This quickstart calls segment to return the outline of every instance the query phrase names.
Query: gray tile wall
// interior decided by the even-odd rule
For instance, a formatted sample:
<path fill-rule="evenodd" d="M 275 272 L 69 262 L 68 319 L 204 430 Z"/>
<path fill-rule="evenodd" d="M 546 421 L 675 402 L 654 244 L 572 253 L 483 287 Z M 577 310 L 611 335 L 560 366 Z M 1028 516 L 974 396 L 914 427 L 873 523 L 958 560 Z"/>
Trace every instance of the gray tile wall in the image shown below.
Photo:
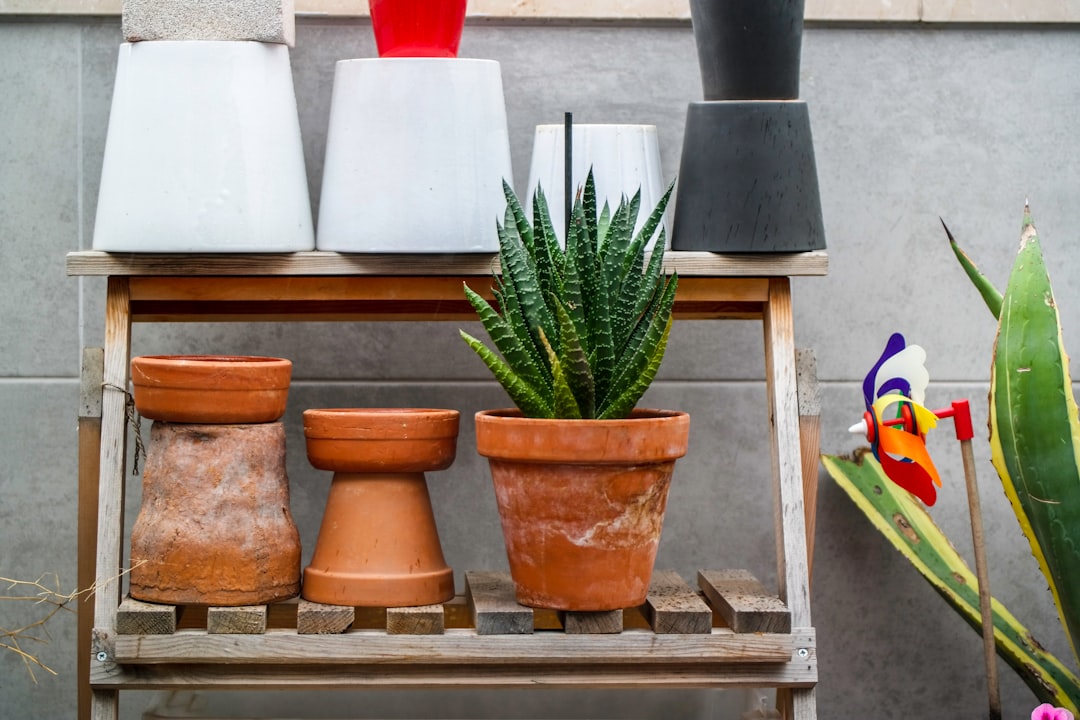
<path fill-rule="evenodd" d="M 823 450 L 843 453 L 858 444 L 844 430 L 862 412 L 858 384 L 891 330 L 902 330 L 930 352 L 931 404 L 969 396 L 982 429 L 994 323 L 952 259 L 938 221 L 940 215 L 995 281 L 1003 285 L 1016 248 L 1024 199 L 1030 197 L 1053 274 L 1068 344 L 1080 337 L 1080 261 L 1075 244 L 1080 225 L 1080 141 L 1078 135 L 1080 48 L 1075 30 L 1064 28 L 811 27 L 805 36 L 802 95 L 810 103 L 830 254 L 830 276 L 795 281 L 797 342 L 816 350 L 823 387 Z M 0 20 L 0 515 L 0 576 L 27 578 L 57 572 L 65 589 L 75 583 L 76 409 L 80 347 L 102 344 L 103 281 L 65 277 L 64 253 L 89 247 L 120 29 L 115 18 L 48 22 Z M 983 708 L 981 641 L 882 539 L 828 478 L 822 475 L 813 597 L 821 673 L 820 717 L 907 718 L 977 715 Z M 689 575 L 698 567 L 738 565 L 775 582 L 760 326 L 752 323 L 687 323 L 677 326 L 660 380 L 645 402 L 688 409 L 694 417 L 690 454 L 678 466 L 659 562 Z M 211 352 L 279 355 L 294 359 L 295 381 L 288 416 L 293 506 L 309 558 L 329 477 L 307 466 L 298 420 L 305 406 L 413 404 L 459 408 L 465 415 L 506 401 L 460 341 L 452 324 L 369 324 L 136 326 L 134 353 Z M 658 124 L 667 176 L 676 175 L 686 102 L 701 98 L 690 28 L 476 24 L 466 29 L 461 55 L 498 59 L 502 64 L 517 186 L 525 185 L 534 124 L 559 121 L 567 109 L 580 121 Z M 467 717 L 736 717 L 740 702 L 710 693 L 491 693 L 401 694 L 260 700 L 232 694 L 209 703 L 216 711 L 270 712 Z M 976 441 L 994 591 L 1051 650 L 1070 660 L 1048 593 L 994 476 L 982 431 Z M 455 467 L 429 478 L 447 559 L 459 571 L 504 564 L 494 503 L 466 421 Z M 317 206 L 334 61 L 375 54 L 367 24 L 300 20 L 292 58 L 312 199 Z M 75 715 L 75 617 L 66 614 L 51 622 L 48 643 L 30 648 L 60 673 L 32 682 L 13 653 L 0 651 L 0 716 L 67 719 Z M 932 441 L 946 484 L 934 514 L 964 553 L 971 553 L 959 456 L 946 430 Z M 1025 717 L 1035 700 L 1006 667 L 1002 670 L 1006 717 Z M 27 622 L 36 611 L 2 604 L 0 628 Z M 138 717 L 147 696 L 136 693 L 123 703 L 125 717 Z M 138 480 L 131 481 L 133 521 Z"/>

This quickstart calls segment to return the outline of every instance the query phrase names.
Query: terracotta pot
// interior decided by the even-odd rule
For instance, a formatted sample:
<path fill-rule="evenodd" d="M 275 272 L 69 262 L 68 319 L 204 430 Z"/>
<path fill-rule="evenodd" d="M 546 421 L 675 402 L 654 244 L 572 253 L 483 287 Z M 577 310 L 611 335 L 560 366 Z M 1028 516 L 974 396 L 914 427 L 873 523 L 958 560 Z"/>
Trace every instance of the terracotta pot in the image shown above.
<path fill-rule="evenodd" d="M 305 599 L 325 604 L 382 607 L 403 607 L 441 603 L 454 597 L 453 571 L 444 561 L 424 472 L 449 468 L 455 457 L 460 414 L 453 410 L 425 409 L 316 409 L 304 411 L 304 426 L 309 461 L 317 468 L 335 471 L 311 564 L 305 569 L 302 593 Z"/>
<path fill-rule="evenodd" d="M 494 410 L 475 415 L 478 452 L 489 459 L 509 562 L 519 604 L 535 607 L 582 611 L 601 611 L 637 606 L 645 601 L 661 533 L 668 490 L 675 460 L 687 452 L 690 415 L 679 411 L 637 410 L 626 420 L 552 420 L 523 418 L 517 410 Z"/>
<path fill-rule="evenodd" d="M 369 0 L 369 8 L 378 50 L 380 57 L 456 57 L 465 20 L 467 0 Z"/>
<path fill-rule="evenodd" d="M 173 424 L 154 422 L 148 445 L 141 507 L 131 534 L 130 596 L 150 602 L 226 606 L 258 604 L 294 597 L 300 592 L 301 541 L 289 509 L 289 489 L 285 466 L 285 433 L 282 423 L 239 425 Z"/>
<path fill-rule="evenodd" d="M 136 408 L 143 417 L 169 422 L 207 424 L 243 424 L 273 422 L 282 416 L 285 410 L 291 375 L 291 362 L 285 359 L 249 356 L 172 355 L 135 357 L 130 363 Z"/>

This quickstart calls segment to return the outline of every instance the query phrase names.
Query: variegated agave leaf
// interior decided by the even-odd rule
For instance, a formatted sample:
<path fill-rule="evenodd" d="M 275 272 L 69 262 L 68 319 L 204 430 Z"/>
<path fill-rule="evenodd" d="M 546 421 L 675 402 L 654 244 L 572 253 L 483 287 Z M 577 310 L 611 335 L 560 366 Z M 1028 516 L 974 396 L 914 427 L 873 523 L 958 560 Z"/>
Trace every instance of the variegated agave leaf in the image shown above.
<path fill-rule="evenodd" d="M 823 464 L 830 475 L 889 542 L 904 555 L 939 593 L 977 632 L 982 632 L 977 579 L 919 501 L 887 479 L 880 465 L 867 449 L 858 453 L 854 460 L 828 455 L 822 455 Z M 1076 711 L 1080 703 L 1080 681 L 1072 671 L 1038 643 L 1024 626 L 996 599 L 992 599 L 994 636 L 998 654 L 1012 667 L 1041 701 Z"/>

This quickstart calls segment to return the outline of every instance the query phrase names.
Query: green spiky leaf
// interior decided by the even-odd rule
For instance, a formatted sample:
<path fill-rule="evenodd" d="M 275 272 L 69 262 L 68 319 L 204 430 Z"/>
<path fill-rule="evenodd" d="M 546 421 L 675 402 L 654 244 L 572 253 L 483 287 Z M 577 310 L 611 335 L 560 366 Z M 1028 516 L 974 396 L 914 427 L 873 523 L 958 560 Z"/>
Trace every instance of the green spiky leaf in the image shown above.
<path fill-rule="evenodd" d="M 827 471 L 871 522 L 977 632 L 982 632 L 977 579 L 919 501 L 887 479 L 879 464 L 867 450 L 857 454 L 855 461 L 823 454 L 822 460 Z M 992 601 L 994 636 L 998 653 L 1018 674 L 1041 701 L 1076 712 L 1080 701 L 1080 681 L 1073 672 L 1035 641 L 1028 630 L 996 599 Z"/>

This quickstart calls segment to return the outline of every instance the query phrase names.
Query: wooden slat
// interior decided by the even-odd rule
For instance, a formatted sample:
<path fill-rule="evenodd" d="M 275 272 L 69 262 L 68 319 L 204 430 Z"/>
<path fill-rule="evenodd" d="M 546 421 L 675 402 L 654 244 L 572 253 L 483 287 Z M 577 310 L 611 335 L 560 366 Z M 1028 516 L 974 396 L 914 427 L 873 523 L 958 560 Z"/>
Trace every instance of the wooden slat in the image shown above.
<path fill-rule="evenodd" d="M 483 571 L 468 571 L 465 576 L 467 597 L 476 634 L 481 635 L 528 634 L 533 632 L 534 624 L 533 610 L 517 603 L 512 580 L 508 573 Z"/>
<path fill-rule="evenodd" d="M 297 609 L 296 627 L 299 634 L 334 634 L 343 632 L 354 623 L 355 611 L 353 607 L 343 606 L 327 605 L 300 599 Z"/>
<path fill-rule="evenodd" d="M 724 618 L 731 630 L 737 633 L 785 633 L 791 630 L 791 613 L 780 599 L 770 594 L 754 576 L 746 570 L 735 569 L 731 570 L 701 570 L 698 575 L 699 585 L 712 605 Z"/>
<path fill-rule="evenodd" d="M 652 579 L 644 608 L 644 612 L 654 632 L 665 634 L 706 634 L 712 631 L 713 614 L 710 608 L 684 580 L 673 570 L 654 570 Z"/>
<path fill-rule="evenodd" d="M 265 633 L 267 626 L 267 605 L 253 605 L 249 606 L 225 607 L 208 607 L 207 622 L 207 631 L 212 634 L 260 634 Z"/>
<path fill-rule="evenodd" d="M 566 634 L 614 634 L 623 632 L 623 609 L 608 611 L 597 611 L 593 612 L 577 611 L 560 612 L 560 618 Z"/>
<path fill-rule="evenodd" d="M 135 635 L 170 634 L 177 632 L 177 606 L 156 604 L 143 602 L 130 597 L 125 597 L 118 608 L 116 627 L 117 633 Z"/>
<path fill-rule="evenodd" d="M 771 278 L 770 283 L 770 297 L 763 320 L 765 343 L 766 381 L 769 409 L 775 528 L 780 598 L 786 603 L 792 614 L 792 624 L 799 627 L 810 626 L 810 606 L 806 544 L 806 526 L 803 502 L 802 463 L 799 430 L 793 318 L 790 282 L 788 278 Z"/>
<path fill-rule="evenodd" d="M 773 663 L 789 661 L 793 650 L 793 638 L 790 634 L 737 633 L 720 628 L 707 635 L 658 635 L 648 630 L 628 630 L 616 635 L 574 635 L 544 632 L 511 641 L 504 635 L 480 635 L 474 630 L 450 630 L 443 635 L 423 636 L 389 635 L 381 631 L 352 631 L 338 635 L 300 635 L 291 630 L 269 630 L 263 635 L 213 635 L 198 631 L 182 631 L 172 635 L 125 635 L 114 638 L 116 663 L 197 663 L 204 662 L 266 664 L 341 664 L 452 665 L 462 663 L 478 665 L 516 664 L 540 667 L 569 663 L 632 664 L 671 662 L 687 664 L 717 662 L 746 663 Z"/>
<path fill-rule="evenodd" d="M 389 635 L 439 635 L 445 633 L 445 613 L 441 604 L 423 606 L 387 608 L 386 613 L 386 630 Z"/>
<path fill-rule="evenodd" d="M 318 251 L 282 254 L 150 254 L 80 251 L 67 254 L 67 273 L 74 276 L 205 275 L 489 275 L 498 269 L 497 256 L 488 254 L 420 255 L 342 254 Z M 827 274 L 828 258 L 826 251 L 784 254 L 729 254 L 668 251 L 665 255 L 665 270 L 678 272 L 680 276 L 762 277 L 770 276 L 817 276 Z"/>
<path fill-rule="evenodd" d="M 100 455 L 102 388 L 104 365 L 104 348 L 83 348 L 81 369 L 78 424 L 78 504 L 77 525 L 78 549 L 77 588 L 84 589 L 91 588 L 95 580 L 95 551 L 97 540 L 97 510 Z M 77 645 L 78 651 L 77 672 L 78 720 L 90 720 L 92 696 L 89 685 L 91 654 L 91 635 L 94 624 L 91 603 L 80 601 L 77 605 Z"/>
<path fill-rule="evenodd" d="M 821 410 L 820 393 L 817 378 L 816 359 L 812 349 L 801 349 L 796 351 L 796 367 L 798 392 L 800 446 L 802 461 L 804 515 L 806 519 L 806 533 L 808 584 L 812 579 L 816 525 L 818 480 L 820 460 Z"/>

